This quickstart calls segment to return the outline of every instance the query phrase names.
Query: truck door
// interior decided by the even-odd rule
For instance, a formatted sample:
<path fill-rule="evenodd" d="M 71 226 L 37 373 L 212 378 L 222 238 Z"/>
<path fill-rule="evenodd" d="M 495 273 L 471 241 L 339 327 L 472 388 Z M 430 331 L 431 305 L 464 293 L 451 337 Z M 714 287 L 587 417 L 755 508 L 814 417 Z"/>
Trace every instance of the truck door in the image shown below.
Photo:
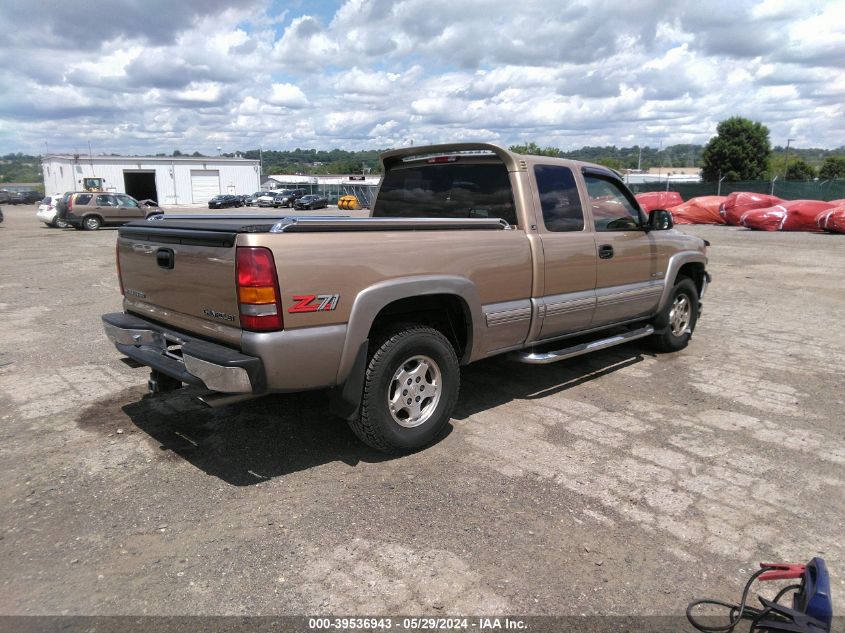
<path fill-rule="evenodd" d="M 597 300 L 593 323 L 594 327 L 646 316 L 655 311 L 663 288 L 663 268 L 659 267 L 658 247 L 653 236 L 642 229 L 645 218 L 634 198 L 621 182 L 611 176 L 584 168 L 584 179 L 589 199 L 594 226 L 598 261 L 596 290 Z"/>
<path fill-rule="evenodd" d="M 547 338 L 573 331 L 588 328 L 591 324 L 596 303 L 596 276 L 597 260 L 595 239 L 590 227 L 586 223 L 581 200 L 573 171 L 567 166 L 536 164 L 534 170 L 539 207 L 542 211 L 541 224 L 538 228 L 541 237 L 544 259 L 544 277 L 543 296 L 538 298 L 542 322 L 539 338 Z"/>

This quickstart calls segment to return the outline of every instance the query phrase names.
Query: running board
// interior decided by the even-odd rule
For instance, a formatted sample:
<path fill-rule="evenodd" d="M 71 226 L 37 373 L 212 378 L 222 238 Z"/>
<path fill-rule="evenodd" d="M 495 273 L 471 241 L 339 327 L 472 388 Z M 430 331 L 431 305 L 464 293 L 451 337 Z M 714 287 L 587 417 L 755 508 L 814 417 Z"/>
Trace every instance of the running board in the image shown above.
<path fill-rule="evenodd" d="M 510 358 L 519 362 L 530 364 L 548 364 L 617 345 L 648 336 L 654 333 L 654 327 L 649 325 L 625 333 L 586 343 L 582 343 L 568 348 L 546 352 L 524 351 L 513 353 Z"/>

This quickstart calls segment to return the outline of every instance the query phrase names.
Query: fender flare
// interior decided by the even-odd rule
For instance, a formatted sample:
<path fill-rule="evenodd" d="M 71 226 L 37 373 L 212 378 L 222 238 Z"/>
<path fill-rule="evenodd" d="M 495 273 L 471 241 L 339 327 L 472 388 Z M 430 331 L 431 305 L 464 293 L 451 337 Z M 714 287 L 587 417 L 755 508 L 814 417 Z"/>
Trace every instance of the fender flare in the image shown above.
<path fill-rule="evenodd" d="M 337 385 L 343 384 L 349 376 L 358 357 L 361 346 L 368 338 L 371 327 L 380 311 L 389 304 L 401 299 L 429 295 L 454 295 L 462 300 L 469 312 L 467 316 L 471 321 L 469 337 L 464 355 L 460 360 L 463 364 L 478 356 L 476 352 L 481 348 L 483 335 L 481 313 L 481 303 L 475 283 L 464 277 L 448 275 L 427 275 L 391 279 L 371 286 L 361 291 L 354 300 L 347 326 L 347 331 L 337 375 Z"/>
<path fill-rule="evenodd" d="M 690 263 L 700 263 L 706 266 L 707 262 L 707 256 L 699 251 L 682 251 L 671 256 L 668 261 L 666 273 L 664 277 L 665 282 L 658 306 L 658 313 L 663 310 L 669 299 L 670 294 L 675 284 L 679 270 L 684 265 Z"/>

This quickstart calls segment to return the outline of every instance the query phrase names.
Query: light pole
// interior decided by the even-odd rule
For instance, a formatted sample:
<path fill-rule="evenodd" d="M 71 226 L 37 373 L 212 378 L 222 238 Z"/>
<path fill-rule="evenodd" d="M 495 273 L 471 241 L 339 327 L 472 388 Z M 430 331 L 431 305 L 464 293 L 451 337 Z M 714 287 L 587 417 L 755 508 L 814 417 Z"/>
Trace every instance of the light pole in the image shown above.
<path fill-rule="evenodd" d="M 787 177 L 788 163 L 788 155 L 790 143 L 796 139 L 792 139 L 788 138 L 786 147 L 785 152 L 785 157 L 784 173 L 783 175 L 785 181 Z"/>

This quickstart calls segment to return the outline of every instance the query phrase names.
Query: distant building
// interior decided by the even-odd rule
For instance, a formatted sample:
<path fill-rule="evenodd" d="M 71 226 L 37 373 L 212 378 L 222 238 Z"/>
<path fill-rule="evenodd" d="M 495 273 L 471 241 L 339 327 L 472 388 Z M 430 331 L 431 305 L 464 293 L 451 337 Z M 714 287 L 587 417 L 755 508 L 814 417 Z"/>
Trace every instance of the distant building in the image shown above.
<path fill-rule="evenodd" d="M 635 184 L 663 182 L 668 183 L 694 183 L 701 182 L 701 168 L 693 167 L 654 167 L 647 170 L 634 170 L 636 169 L 623 170 L 623 176 L 626 183 Z"/>
<path fill-rule="evenodd" d="M 259 183 L 259 161 L 238 158 L 177 156 L 173 157 L 140 157 L 65 155 L 50 155 L 42 158 L 42 170 L 46 195 L 81 190 L 87 182 L 100 180 L 104 190 L 126 193 L 138 199 L 153 199 L 163 206 L 171 205 L 204 204 L 211 198 L 219 194 L 247 194 L 257 190 Z"/>

